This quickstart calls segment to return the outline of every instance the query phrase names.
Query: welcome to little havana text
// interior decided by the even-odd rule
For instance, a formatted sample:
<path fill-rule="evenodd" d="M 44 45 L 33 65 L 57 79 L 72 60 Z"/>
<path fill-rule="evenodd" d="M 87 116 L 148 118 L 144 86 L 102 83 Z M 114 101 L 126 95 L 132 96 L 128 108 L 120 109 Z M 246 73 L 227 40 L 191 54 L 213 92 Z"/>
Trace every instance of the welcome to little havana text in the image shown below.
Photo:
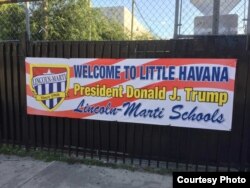
<path fill-rule="evenodd" d="M 177 79 L 183 81 L 199 81 L 206 82 L 204 81 L 211 82 L 229 82 L 229 72 L 228 67 L 224 66 L 166 66 L 162 65 L 154 66 L 106 66 L 94 65 L 96 66 L 84 65 L 74 65 L 74 78 L 97 79 L 123 79 L 132 80 L 136 79 L 143 80 L 173 80 Z"/>

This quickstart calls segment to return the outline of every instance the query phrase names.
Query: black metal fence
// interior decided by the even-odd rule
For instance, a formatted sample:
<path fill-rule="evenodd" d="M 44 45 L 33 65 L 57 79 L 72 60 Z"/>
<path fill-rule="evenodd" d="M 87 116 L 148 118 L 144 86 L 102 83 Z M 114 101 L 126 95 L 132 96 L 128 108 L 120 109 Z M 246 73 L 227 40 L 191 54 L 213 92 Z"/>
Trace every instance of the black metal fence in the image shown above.
<path fill-rule="evenodd" d="M 110 161 L 162 167 L 170 167 L 173 163 L 175 168 L 182 167 L 188 170 L 197 170 L 201 167 L 205 170 L 218 170 L 222 169 L 233 170 L 245 170 L 249 171 L 250 167 L 250 78 L 249 45 L 247 36 L 221 37 L 210 36 L 200 38 L 164 41 L 133 41 L 111 42 L 36 42 L 8 42 L 0 43 L 0 143 L 23 146 L 27 148 L 38 148 L 66 152 L 73 155 L 100 159 Z M 238 58 L 234 103 L 232 131 L 228 132 L 223 131 L 207 130 L 162 126 L 87 120 L 83 120 L 27 115 L 26 110 L 25 65 L 24 60 L 26 56 L 32 57 L 97 58 L 170 58 L 176 57 L 187 58 Z"/>

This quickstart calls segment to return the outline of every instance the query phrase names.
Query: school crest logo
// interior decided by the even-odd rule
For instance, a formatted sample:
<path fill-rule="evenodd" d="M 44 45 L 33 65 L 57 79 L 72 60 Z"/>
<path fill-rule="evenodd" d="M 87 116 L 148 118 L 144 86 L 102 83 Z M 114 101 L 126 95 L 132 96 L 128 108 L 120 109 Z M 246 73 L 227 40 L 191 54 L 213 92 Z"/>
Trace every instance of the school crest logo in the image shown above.
<path fill-rule="evenodd" d="M 64 65 L 60 66 L 40 65 L 32 65 L 31 68 L 31 81 L 30 79 L 31 84 L 30 85 L 35 99 L 44 107 L 49 111 L 53 111 L 61 105 L 64 100 L 67 96 L 69 85 L 70 75 L 69 67 Z"/>

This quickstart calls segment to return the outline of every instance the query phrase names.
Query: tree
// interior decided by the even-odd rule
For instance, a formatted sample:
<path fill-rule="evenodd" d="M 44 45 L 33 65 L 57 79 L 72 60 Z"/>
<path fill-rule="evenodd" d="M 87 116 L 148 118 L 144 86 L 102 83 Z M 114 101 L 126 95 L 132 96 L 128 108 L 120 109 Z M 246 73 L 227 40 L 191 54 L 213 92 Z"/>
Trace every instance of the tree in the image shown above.
<path fill-rule="evenodd" d="M 46 0 L 42 3 L 39 3 L 35 6 L 33 8 L 31 20 L 31 29 L 33 36 L 33 38 L 41 40 L 109 40 L 111 39 L 116 40 L 127 39 L 128 37 L 124 34 L 123 29 L 119 24 L 111 21 L 103 17 L 99 11 L 94 9 L 90 7 L 89 0 Z"/>
<path fill-rule="evenodd" d="M 92 11 L 92 16 L 93 14 L 92 20 L 95 24 L 94 32 L 96 33 L 96 36 L 94 40 L 128 40 L 129 38 L 129 37 L 128 33 L 125 32 L 123 27 L 118 23 L 116 21 L 110 20 L 105 17 L 100 10 L 97 9 Z"/>
<path fill-rule="evenodd" d="M 21 34 L 24 33 L 25 29 L 25 10 L 23 6 L 22 5 L 20 6 L 16 4 L 5 4 L 0 6 L 0 40 L 14 40 L 19 39 Z"/>

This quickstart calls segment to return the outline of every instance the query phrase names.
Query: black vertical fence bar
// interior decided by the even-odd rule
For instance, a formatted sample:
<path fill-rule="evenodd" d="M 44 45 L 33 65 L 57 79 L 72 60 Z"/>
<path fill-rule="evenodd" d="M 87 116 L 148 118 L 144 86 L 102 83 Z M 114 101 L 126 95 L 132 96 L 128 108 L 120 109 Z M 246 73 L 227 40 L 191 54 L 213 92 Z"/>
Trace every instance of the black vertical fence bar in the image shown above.
<path fill-rule="evenodd" d="M 2 100 L 1 93 L 1 86 L 0 87 L 0 148 L 2 146 L 3 140 L 2 142 L 3 132 L 3 116 L 2 107 L 2 103 L 1 98 Z M 0 86 L 1 84 L 1 83 L 0 81 Z M 1 49 L 0 52 L 1 54 Z M 0 65 L 1 67 L 1 63 Z"/>
<path fill-rule="evenodd" d="M 77 123 L 76 127 L 77 125 L 77 131 L 76 135 L 77 137 L 76 150 L 76 156 L 78 157 L 79 148 L 80 144 L 80 120 L 78 120 Z"/>
<path fill-rule="evenodd" d="M 139 147 L 136 148 L 139 149 L 140 153 L 139 151 L 139 165 L 142 165 L 143 156 L 144 154 L 144 137 L 145 133 L 144 129 L 145 130 L 144 126 L 138 125 L 138 128 L 141 128 L 137 130 L 135 134 L 140 133 L 139 136 L 140 134 L 140 140 L 135 141 L 141 144 L 140 145 Z"/>
<path fill-rule="evenodd" d="M 87 155 L 87 151 L 86 151 L 88 144 L 88 137 L 86 136 L 88 136 L 87 132 L 88 128 L 87 130 L 87 124 L 89 124 L 89 120 L 88 123 L 87 122 L 84 126 L 85 130 L 84 128 L 84 151 L 83 156 L 85 159 Z"/>
<path fill-rule="evenodd" d="M 92 140 L 91 138 L 91 159 L 95 158 L 94 157 L 96 145 L 95 138 L 95 125 L 96 121 L 92 121 L 92 122 L 91 126 L 92 124 L 91 133 L 92 134 L 91 136 Z"/>
<path fill-rule="evenodd" d="M 37 132 L 36 128 L 37 124 L 36 117 L 34 116 L 28 115 L 27 118 L 28 133 L 29 145 L 35 149 L 37 146 L 37 137 L 36 132 Z M 33 55 L 31 54 L 33 49 L 28 42 L 27 44 L 26 42 L 26 55 L 27 57 L 31 57 Z M 30 80 L 26 80 L 26 84 L 28 82 L 30 82 Z M 21 63 L 26 63 L 24 62 L 23 62 Z M 26 64 L 25 65 L 26 67 Z M 27 88 L 26 89 L 27 91 Z"/>
<path fill-rule="evenodd" d="M 3 104 L 2 103 L 2 94 L 1 90 L 2 92 L 1 84 L 1 80 L 0 82 L 0 148 L 2 146 L 3 142 L 2 137 L 3 139 L 3 122 L 4 124 L 3 119 L 3 113 L 2 110 L 3 112 L 2 108 Z M 1 43 L 0 46 L 0 53 L 2 53 L 1 48 Z M 0 61 L 0 68 L 1 66 L 1 59 Z M 0 73 L 1 75 L 1 71 Z"/>
<path fill-rule="evenodd" d="M 7 116 L 6 118 L 7 110 L 6 93 L 6 84 L 5 73 L 6 73 L 5 69 L 4 56 L 5 50 L 5 45 L 2 43 L 0 43 L 0 67 L 1 65 L 0 72 L 0 78 L 1 96 L 1 114 L 4 114 L 2 115 L 1 124 L 1 141 L 6 143 L 7 137 Z"/>
<path fill-rule="evenodd" d="M 54 132 L 53 130 L 54 134 L 53 132 L 54 138 L 53 136 L 54 142 L 54 147 L 53 145 L 54 151 L 54 155 L 56 153 L 58 146 L 58 130 L 59 118 L 54 118 L 53 121 L 53 128 Z"/>
<path fill-rule="evenodd" d="M 7 93 L 6 97 L 7 101 L 7 121 L 9 129 L 8 134 L 8 139 L 10 144 L 14 143 L 13 142 L 13 122 L 14 124 L 12 116 L 13 110 L 12 89 L 12 81 L 11 77 L 12 73 L 12 63 L 10 60 L 11 43 L 7 43 L 5 47 L 6 52 L 5 55 L 6 75 L 5 79 L 6 78 Z"/>
<path fill-rule="evenodd" d="M 111 142 L 110 144 L 111 140 L 111 126 L 109 122 L 108 124 L 108 133 L 107 137 L 108 141 L 107 156 L 107 158 L 106 158 L 109 163 L 110 157 L 110 148 Z"/>
<path fill-rule="evenodd" d="M 7 120 L 6 119 L 6 112 L 5 91 L 5 85 L 4 68 L 4 44 L 2 43 L 0 43 L 0 106 L 0 119 L 0 146 L 1 148 L 2 144 L 6 143 L 5 138 L 5 128 Z"/>
<path fill-rule="evenodd" d="M 8 53 L 10 60 L 9 58 L 10 68 L 10 77 L 11 85 L 10 83 L 11 91 L 10 89 L 11 95 L 10 99 L 12 103 L 12 106 L 10 106 L 10 110 L 9 113 L 11 114 L 10 117 L 13 120 L 10 120 L 11 124 L 11 133 L 12 145 L 14 148 L 16 139 L 15 131 L 16 131 L 14 119 L 15 119 L 14 117 L 16 116 L 15 105 L 14 101 L 16 96 L 14 92 L 14 74 L 13 76 L 14 72 L 13 73 L 14 65 L 14 59 L 12 58 L 14 54 L 13 55 L 14 49 L 14 47 L 13 42 L 10 47 L 10 52 Z"/>
<path fill-rule="evenodd" d="M 98 154 L 98 159 L 101 160 L 102 158 L 102 139 L 101 124 L 99 120 L 98 122 L 98 133 L 99 139 Z"/>
<path fill-rule="evenodd" d="M 164 160 L 163 159 L 163 156 L 161 155 L 163 155 L 161 151 L 162 147 L 162 126 L 158 126 L 158 149 L 159 147 L 157 154 L 157 167 L 158 169 L 160 165 L 160 161 Z"/>
<path fill-rule="evenodd" d="M 23 143 L 26 147 L 27 150 L 29 146 L 29 144 L 28 146 L 29 138 L 28 139 L 29 131 L 29 127 L 27 124 L 27 115 L 26 110 L 27 112 L 26 97 L 26 77 L 25 64 L 26 50 L 27 52 L 26 45 L 26 37 L 23 37 L 21 41 L 20 40 L 19 56 L 19 63 L 20 83 L 20 87 L 21 101 L 20 99 L 21 112 L 23 112 L 20 119 L 21 119 L 21 125 L 20 125 L 22 128 L 22 135 Z"/>
<path fill-rule="evenodd" d="M 18 88 L 19 84 L 18 73 L 18 69 L 17 52 L 17 43 L 13 43 L 12 46 L 12 51 L 11 55 L 13 66 L 12 65 L 13 70 L 12 70 L 13 88 L 12 90 L 13 94 L 13 114 L 15 122 L 14 123 L 14 144 L 20 144 L 20 138 L 18 132 L 20 131 L 19 122 L 20 122 L 19 115 L 20 111 L 19 110 L 19 99 L 18 101 L 19 96 L 19 92 Z"/>

